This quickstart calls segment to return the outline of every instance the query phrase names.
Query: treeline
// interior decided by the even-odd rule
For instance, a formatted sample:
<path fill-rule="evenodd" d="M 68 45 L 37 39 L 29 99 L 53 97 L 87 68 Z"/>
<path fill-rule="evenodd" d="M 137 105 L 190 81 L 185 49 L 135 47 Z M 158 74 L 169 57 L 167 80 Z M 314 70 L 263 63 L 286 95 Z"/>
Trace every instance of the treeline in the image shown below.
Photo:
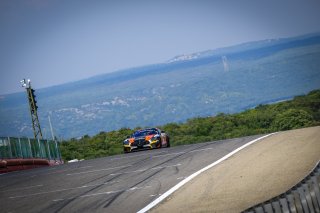
<path fill-rule="evenodd" d="M 183 123 L 170 123 L 163 126 L 157 126 L 161 129 L 166 131 L 170 136 L 170 141 L 172 146 L 210 141 L 253 135 L 312 126 L 320 125 L 320 90 L 315 90 L 304 96 L 296 96 L 293 100 L 267 105 L 260 105 L 253 109 L 250 109 L 240 113 L 234 114 L 226 114 L 222 113 L 212 117 L 202 117 L 190 119 Z M 62 156 L 64 160 L 79 159 L 88 159 L 123 153 L 123 149 L 122 144 L 123 140 L 135 130 L 141 127 L 133 129 L 123 128 L 116 131 L 106 132 L 102 132 L 92 137 L 86 135 L 79 139 L 73 139 L 61 142 L 60 145 Z"/>

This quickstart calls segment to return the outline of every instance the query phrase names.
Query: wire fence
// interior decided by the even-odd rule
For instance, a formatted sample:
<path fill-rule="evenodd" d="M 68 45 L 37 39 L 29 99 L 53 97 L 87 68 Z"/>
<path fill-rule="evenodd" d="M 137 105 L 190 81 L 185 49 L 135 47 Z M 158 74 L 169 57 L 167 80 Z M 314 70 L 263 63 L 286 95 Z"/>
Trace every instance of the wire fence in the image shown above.
<path fill-rule="evenodd" d="M 54 140 L 50 140 L 34 139 L 26 138 L 4 137 L 0 137 L 0 159 L 5 159 L 28 158 L 36 158 L 52 160 L 61 160 L 61 155 L 58 142 Z"/>

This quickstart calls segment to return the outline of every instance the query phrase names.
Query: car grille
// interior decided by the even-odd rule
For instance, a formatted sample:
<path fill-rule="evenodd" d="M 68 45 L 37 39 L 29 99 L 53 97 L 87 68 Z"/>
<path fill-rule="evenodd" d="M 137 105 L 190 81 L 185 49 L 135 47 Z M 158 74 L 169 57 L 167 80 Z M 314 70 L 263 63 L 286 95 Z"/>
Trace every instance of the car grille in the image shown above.
<path fill-rule="evenodd" d="M 133 146 L 142 146 L 146 144 L 146 143 L 145 139 L 136 139 L 133 144 Z"/>

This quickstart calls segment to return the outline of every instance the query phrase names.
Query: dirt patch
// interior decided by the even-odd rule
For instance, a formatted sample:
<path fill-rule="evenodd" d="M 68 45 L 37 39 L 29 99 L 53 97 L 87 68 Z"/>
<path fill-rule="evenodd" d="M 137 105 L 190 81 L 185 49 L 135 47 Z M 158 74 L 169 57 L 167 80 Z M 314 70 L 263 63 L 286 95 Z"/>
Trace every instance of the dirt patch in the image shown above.
<path fill-rule="evenodd" d="M 308 128 L 281 132 L 266 138 L 244 149 L 225 161 L 198 176 L 174 193 L 163 202 L 150 211 L 152 212 L 239 212 L 280 194 L 286 191 L 303 179 L 313 169 L 315 165 L 320 159 L 320 126 Z"/>

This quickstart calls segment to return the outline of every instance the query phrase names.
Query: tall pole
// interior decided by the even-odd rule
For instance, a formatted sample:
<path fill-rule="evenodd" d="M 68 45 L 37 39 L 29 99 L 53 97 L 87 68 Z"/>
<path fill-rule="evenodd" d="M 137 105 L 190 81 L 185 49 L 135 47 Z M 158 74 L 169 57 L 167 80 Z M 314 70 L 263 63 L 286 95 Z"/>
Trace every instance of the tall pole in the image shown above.
<path fill-rule="evenodd" d="M 37 107 L 36 100 L 35 91 L 31 86 L 31 82 L 29 78 L 27 81 L 24 78 L 21 82 L 22 86 L 26 88 L 29 105 L 30 112 L 32 123 L 33 130 L 35 139 L 39 139 L 37 138 L 43 139 L 40 124 L 37 113 L 38 105 Z"/>

